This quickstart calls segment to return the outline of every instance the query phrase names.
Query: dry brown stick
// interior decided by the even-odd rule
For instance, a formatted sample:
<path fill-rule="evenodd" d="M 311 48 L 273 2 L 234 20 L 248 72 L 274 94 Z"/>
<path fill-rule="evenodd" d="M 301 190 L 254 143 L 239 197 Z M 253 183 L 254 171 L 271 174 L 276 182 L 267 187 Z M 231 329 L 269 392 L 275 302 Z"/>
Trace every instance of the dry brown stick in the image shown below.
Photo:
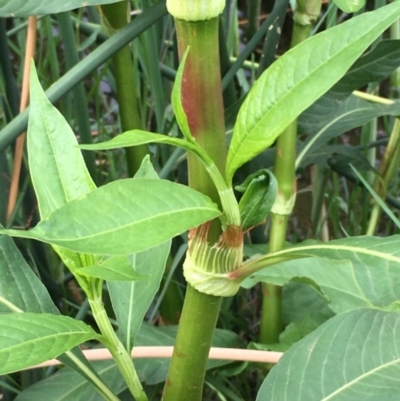
<path fill-rule="evenodd" d="M 36 36 L 37 16 L 30 16 L 28 22 L 26 47 L 21 95 L 20 106 L 20 113 L 27 107 L 29 95 L 29 78 L 31 59 L 34 57 L 36 44 Z M 21 169 L 25 139 L 26 134 L 22 133 L 17 139 L 16 143 L 13 168 L 7 214 L 7 221 L 9 220 L 15 207 L 18 191 L 19 181 Z"/>

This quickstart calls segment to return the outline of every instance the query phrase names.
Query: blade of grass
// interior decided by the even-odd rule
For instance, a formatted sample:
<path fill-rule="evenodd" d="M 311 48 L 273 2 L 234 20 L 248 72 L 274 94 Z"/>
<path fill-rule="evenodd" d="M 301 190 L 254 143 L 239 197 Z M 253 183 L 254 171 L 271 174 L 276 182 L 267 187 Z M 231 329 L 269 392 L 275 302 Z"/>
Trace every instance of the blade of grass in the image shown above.
<path fill-rule="evenodd" d="M 370 193 L 379 205 L 385 212 L 399 229 L 400 229 L 400 221 L 388 207 L 384 201 L 374 190 L 368 183 L 365 179 L 358 171 L 354 166 L 350 164 L 350 166 L 353 171 L 357 177 L 363 184 L 365 187 Z"/>

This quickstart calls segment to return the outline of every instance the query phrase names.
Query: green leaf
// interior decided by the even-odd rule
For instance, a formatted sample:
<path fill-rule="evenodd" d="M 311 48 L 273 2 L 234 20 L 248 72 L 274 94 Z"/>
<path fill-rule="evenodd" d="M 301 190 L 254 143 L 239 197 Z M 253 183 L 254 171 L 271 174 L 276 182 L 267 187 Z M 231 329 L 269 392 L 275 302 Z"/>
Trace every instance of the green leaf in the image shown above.
<path fill-rule="evenodd" d="M 246 231 L 255 226 L 261 223 L 265 220 L 273 205 L 277 194 L 278 188 L 277 182 L 275 177 L 269 169 L 262 169 L 248 176 L 242 184 L 234 188 L 237 190 L 244 193 L 239 203 L 239 207 L 241 216 L 241 222 L 243 231 Z"/>
<path fill-rule="evenodd" d="M 196 152 L 196 147 L 187 141 L 182 139 L 173 137 L 166 135 L 153 133 L 141 130 L 130 130 L 118 135 L 111 140 L 95 144 L 84 144 L 80 145 L 80 148 L 86 150 L 107 150 L 141 145 L 151 143 L 163 143 L 182 148 L 191 151 Z"/>
<path fill-rule="evenodd" d="M 48 313 L 59 314 L 58 310 L 51 299 L 49 294 L 42 283 L 27 264 L 9 236 L 0 235 L 0 314 L 14 312 Z M 77 347 L 67 353 L 58 357 L 61 362 L 73 368 L 82 375 L 82 379 L 87 383 L 87 379 L 97 385 L 99 380 L 93 368 L 83 355 L 80 349 Z"/>
<path fill-rule="evenodd" d="M 86 341 L 99 338 L 92 328 L 84 323 L 65 316 L 49 314 L 22 313 L 0 315 L 0 360 L 3 362 L 0 366 L 0 374 L 6 374 L 20 370 L 54 358 L 76 346 Z"/>
<path fill-rule="evenodd" d="M 128 254 L 142 251 L 165 241 L 187 230 L 219 216 L 220 212 L 215 204 L 207 197 L 188 187 L 164 180 L 142 179 L 127 179 L 114 182 L 97 189 L 80 198 L 70 202 L 54 212 L 46 219 L 41 221 L 36 227 L 29 231 L 17 230 L 0 230 L 5 234 L 35 239 L 78 252 L 97 254 Z"/>
<path fill-rule="evenodd" d="M 353 90 L 358 89 L 372 82 L 380 81 L 390 76 L 393 71 L 395 71 L 400 63 L 400 39 L 391 39 L 389 40 L 381 40 L 369 51 L 357 60 L 343 78 L 338 83 L 333 86 L 332 91 L 334 92 L 351 93 Z"/>
<path fill-rule="evenodd" d="M 335 102 L 334 113 L 327 118 L 321 118 L 321 114 L 316 114 L 312 115 L 307 112 L 307 116 L 304 116 L 302 120 L 302 131 L 307 132 L 308 136 L 299 149 L 296 161 L 296 167 L 305 166 L 310 162 L 308 158 L 312 157 L 314 153 L 319 154 L 323 144 L 345 132 L 362 125 L 374 118 L 386 115 L 391 115 L 396 116 L 400 114 L 400 101 L 390 105 L 386 105 L 371 103 L 356 96 L 350 95 L 345 102 L 339 103 L 339 108 L 335 99 L 327 99 L 327 102 L 322 101 L 318 103 L 320 108 L 330 107 L 330 101 Z M 316 108 L 312 109 L 317 112 Z"/>
<path fill-rule="evenodd" d="M 336 4 L 339 9 L 346 13 L 353 13 L 358 11 L 362 9 L 365 5 L 366 0 L 334 0 L 332 1 Z"/>
<path fill-rule="evenodd" d="M 297 118 L 300 114 L 339 80 L 373 40 L 400 17 L 400 3 L 396 2 L 369 13 L 365 13 L 308 39 L 286 53 L 268 68 L 254 86 L 248 95 L 239 112 L 228 156 L 227 167 L 227 179 L 230 183 L 235 170 L 271 145 L 289 124 Z"/>
<path fill-rule="evenodd" d="M 154 179 L 159 179 L 159 177 L 156 172 L 151 162 L 150 157 L 149 155 L 146 155 L 142 161 L 141 165 L 139 169 L 134 176 L 135 179 L 141 178 Z"/>
<path fill-rule="evenodd" d="M 300 322 L 307 316 L 312 316 L 316 319 L 325 321 L 334 316 L 334 314 L 328 306 L 327 302 L 315 287 L 300 281 L 291 281 L 282 288 L 282 317 L 285 325 L 289 324 L 292 322 Z"/>
<path fill-rule="evenodd" d="M 29 166 L 32 180 L 38 202 L 39 211 L 42 219 L 48 217 L 51 213 L 72 200 L 82 196 L 95 189 L 96 187 L 90 176 L 78 146 L 78 143 L 72 130 L 62 115 L 49 101 L 46 97 L 39 82 L 34 65 L 32 64 L 30 76 L 30 112 L 27 139 L 27 145 L 29 157 Z"/>
<path fill-rule="evenodd" d="M 316 164 L 322 168 L 330 168 L 337 172 L 349 175 L 349 165 L 350 163 L 357 167 L 361 171 L 375 171 L 375 168 L 370 163 L 359 147 L 340 144 L 341 145 L 326 145 L 313 149 L 310 153 L 306 153 L 304 157 L 301 161 L 300 165 L 305 166 L 312 164 Z"/>
<path fill-rule="evenodd" d="M 400 40 L 382 40 L 370 51 L 358 59 L 342 79 L 329 91 L 319 99 L 300 116 L 298 122 L 299 135 L 308 135 L 299 152 L 296 163 L 297 166 L 311 164 L 308 159 L 317 147 L 319 153 L 320 145 L 342 133 L 361 125 L 373 118 L 385 115 L 399 115 L 399 102 L 392 105 L 383 105 L 371 103 L 351 95 L 352 91 L 360 88 L 371 82 L 379 81 L 389 76 L 398 66 L 400 62 Z"/>
<path fill-rule="evenodd" d="M 58 372 L 47 378 L 33 384 L 20 392 L 14 401 L 31 401 L 35 400 L 46 401 L 104 401 L 106 397 L 102 397 L 86 380 L 71 369 L 66 367 L 57 371 Z M 125 390 L 127 386 L 115 362 L 111 361 L 97 361 L 92 363 L 101 379 L 114 394 L 118 394 Z"/>
<path fill-rule="evenodd" d="M 130 351 L 133 346 L 135 337 L 143 321 L 143 319 L 160 286 L 171 244 L 169 240 L 167 242 L 142 252 L 137 253 L 131 256 L 137 273 L 146 276 L 146 280 L 135 281 L 131 282 L 107 282 L 113 307 L 118 323 L 118 334 L 126 349 Z"/>
<path fill-rule="evenodd" d="M 31 101 L 27 139 L 30 172 L 38 203 L 39 212 L 43 220 L 53 212 L 72 200 L 80 197 L 96 189 L 87 169 L 76 139 L 75 135 L 63 116 L 49 101 L 46 97 L 39 82 L 34 65 L 32 64 L 30 76 L 30 83 Z M 84 266 L 92 265 L 94 261 L 92 255 L 81 255 L 59 247 L 53 247 L 70 270 Z"/>
<path fill-rule="evenodd" d="M 89 384 L 86 380 L 71 369 L 67 367 L 57 371 L 56 373 L 22 390 L 14 401 L 31 401 L 35 400 L 46 401 L 104 401 L 105 398 L 98 394 L 93 386 Z M 127 386 L 114 361 L 109 360 L 105 361 L 92 362 L 95 368 L 102 381 L 109 387 L 114 394 L 118 394 L 127 388 Z"/>
<path fill-rule="evenodd" d="M 387 238 L 371 237 L 354 237 L 322 243 L 314 241 L 307 241 L 299 245 L 276 253 L 272 253 L 262 257 L 264 261 L 276 257 L 288 257 L 301 256 L 310 258 L 297 259 L 271 266 L 256 273 L 245 280 L 242 285 L 247 288 L 260 281 L 282 285 L 293 279 L 298 277 L 310 279 L 319 287 L 323 295 L 330 301 L 329 306 L 336 314 L 352 309 L 364 307 L 377 308 L 387 310 L 398 310 L 400 301 L 400 236 L 396 235 Z"/>
<path fill-rule="evenodd" d="M 374 310 L 362 309 L 343 314 L 330 319 L 311 334 L 296 344 L 284 354 L 280 361 L 270 372 L 259 390 L 257 401 L 297 401 L 354 401 L 367 400 L 371 401 L 388 400 L 397 400 L 400 393 L 400 383 L 398 379 L 398 371 L 400 367 L 400 313 L 386 312 Z"/>
<path fill-rule="evenodd" d="M 83 6 L 90 6 L 115 3 L 120 0 L 66 0 L 62 1 L 46 0 L 0 0 L 0 17 L 4 18 L 11 17 L 27 17 L 33 15 L 40 15 L 53 14 L 80 8 Z"/>
<path fill-rule="evenodd" d="M 79 270 L 79 274 L 98 278 L 109 281 L 137 281 L 146 279 L 147 277 L 137 273 L 135 266 L 130 263 L 127 257 L 122 255 L 116 255 L 107 259 L 102 263 L 98 265 L 84 267 Z"/>
<path fill-rule="evenodd" d="M 128 282 L 107 282 L 111 300 L 118 324 L 118 335 L 127 350 L 130 352 L 133 346 L 135 337 L 143 321 L 145 315 L 159 288 L 171 246 L 171 240 L 145 251 L 128 256 L 134 266 L 137 273 L 147 277 L 147 279 L 138 281 Z M 133 179 L 144 178 L 159 179 L 150 161 L 149 156 L 146 156 L 142 163 L 140 168 Z"/>
<path fill-rule="evenodd" d="M 24 259 L 12 240 L 7 236 L 0 234 L 0 314 L 15 312 L 30 312 L 37 313 L 44 312 L 58 314 L 59 312 L 50 297 L 49 293 Z"/>

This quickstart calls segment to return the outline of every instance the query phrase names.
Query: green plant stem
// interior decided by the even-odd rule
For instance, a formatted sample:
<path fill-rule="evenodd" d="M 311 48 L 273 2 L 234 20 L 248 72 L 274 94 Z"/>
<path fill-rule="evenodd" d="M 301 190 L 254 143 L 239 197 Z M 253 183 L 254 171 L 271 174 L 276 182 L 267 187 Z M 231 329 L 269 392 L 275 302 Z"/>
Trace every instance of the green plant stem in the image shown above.
<path fill-rule="evenodd" d="M 278 182 L 278 196 L 279 208 L 274 207 L 271 216 L 271 228 L 269 246 L 269 252 L 277 252 L 284 248 L 285 244 L 288 219 L 292 211 L 290 206 L 294 197 L 296 192 L 295 171 L 296 146 L 297 136 L 297 120 L 294 120 L 278 138 L 276 146 L 274 172 Z M 266 344 L 277 343 L 282 329 L 281 300 L 281 288 L 271 284 L 266 283 L 261 285 L 263 296 L 260 329 L 260 342 Z M 311 25 L 301 25 L 294 22 L 294 29 L 292 39 L 291 48 L 308 38 L 311 30 Z"/>
<path fill-rule="evenodd" d="M 221 297 L 216 297 L 201 293 L 188 285 L 181 317 L 173 354 L 164 390 L 163 401 L 180 401 L 187 400 L 200 401 L 202 397 L 206 366 L 213 336 L 214 331 L 217 321 L 222 299 Z"/>
<path fill-rule="evenodd" d="M 103 342 L 112 355 L 120 371 L 126 382 L 131 393 L 137 401 L 149 401 L 143 389 L 133 364 L 132 358 L 121 342 L 118 338 L 110 322 L 103 304 L 101 294 L 102 280 L 92 280 L 92 284 L 91 293 L 89 299 L 89 303 L 93 312 L 93 316 L 101 332 L 104 337 Z"/>
<path fill-rule="evenodd" d="M 197 143 L 205 149 L 222 174 L 225 167 L 226 153 L 224 120 L 218 44 L 218 28 L 219 18 L 214 18 L 206 21 L 190 22 L 175 20 L 180 57 L 181 58 L 189 45 L 190 49 L 186 62 L 181 92 L 182 104 L 186 114 L 191 132 Z M 188 284 L 173 355 L 164 390 L 163 401 L 200 401 L 202 397 L 206 366 L 209 350 L 221 303 L 221 298 L 200 293 Z M 195 155 L 188 154 L 189 182 L 190 186 L 208 195 L 215 201 L 220 203 L 218 193 L 203 164 Z M 214 242 L 218 239 L 221 232 L 219 222 L 214 222 L 210 229 L 209 241 Z"/>
<path fill-rule="evenodd" d="M 123 132 L 130 130 L 143 128 L 140 116 L 137 95 L 136 81 L 133 57 L 130 50 L 130 46 L 126 45 L 116 53 L 112 57 L 114 67 L 120 118 L 121 122 L 121 127 Z M 127 14 L 129 2 L 126 0 L 120 2 L 101 6 L 102 13 L 106 21 L 105 24 L 109 25 L 109 33 L 117 32 L 124 27 L 128 23 Z M 148 148 L 145 144 L 133 147 L 126 148 L 127 164 L 129 176 L 133 176 L 139 168 L 143 159 L 148 153 Z"/>
<path fill-rule="evenodd" d="M 73 352 L 69 351 L 64 354 L 70 358 L 75 364 L 75 365 L 79 366 L 81 370 L 85 372 L 86 375 L 90 378 L 92 382 L 96 387 L 97 391 L 103 396 L 106 401 L 120 401 L 120 398 L 113 394 L 111 390 L 102 382 L 100 378 L 89 369 L 85 365 L 85 364 L 76 357 Z"/>
<path fill-rule="evenodd" d="M 259 18 L 260 14 L 261 0 L 247 0 L 248 18 L 247 37 L 249 41 L 254 35 L 258 29 L 259 27 Z"/>
<path fill-rule="evenodd" d="M 379 176 L 376 177 L 374 185 L 374 189 L 381 199 L 386 199 L 387 189 L 390 182 L 399 165 L 400 151 L 400 120 L 396 117 L 394 124 L 386 150 L 381 162 L 379 170 Z M 374 235 L 378 224 L 381 212 L 381 208 L 378 203 L 374 203 L 372 209 L 367 231 L 367 235 Z"/>

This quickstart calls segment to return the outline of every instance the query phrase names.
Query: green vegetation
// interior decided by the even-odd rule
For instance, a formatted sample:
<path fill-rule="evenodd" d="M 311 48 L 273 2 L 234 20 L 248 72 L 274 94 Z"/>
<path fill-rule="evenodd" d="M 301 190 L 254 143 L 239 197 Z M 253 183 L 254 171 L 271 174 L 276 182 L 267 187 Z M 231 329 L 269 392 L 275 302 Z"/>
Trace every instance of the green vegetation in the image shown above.
<path fill-rule="evenodd" d="M 243 4 L 225 0 L 167 1 L 92 0 L 71 2 L 0 0 L 1 89 L 0 178 L 0 392 L 3 401 L 46 400 L 161 400 L 165 401 L 236 400 L 316 401 L 331 400 L 396 399 L 400 394 L 396 371 L 400 363 L 399 341 L 400 253 L 398 185 L 400 114 L 397 79 L 400 57 L 399 26 L 400 2 L 373 4 L 343 0 L 323 5 L 320 0 L 296 0 L 288 11 L 287 2 Z M 276 366 L 208 359 L 211 346 L 285 352 Z M 172 358 L 143 359 L 130 357 L 134 346 L 173 346 Z M 82 350 L 106 347 L 112 359 L 94 362 Z M 244 10 L 249 18 L 247 32 L 241 34 L 238 17 Z M 32 367 L 55 358 L 61 362 L 61 367 Z M 25 59 L 24 74 L 16 68 Z M 23 111 L 29 86 L 29 107 Z M 26 153 L 22 133 L 27 128 Z"/>

